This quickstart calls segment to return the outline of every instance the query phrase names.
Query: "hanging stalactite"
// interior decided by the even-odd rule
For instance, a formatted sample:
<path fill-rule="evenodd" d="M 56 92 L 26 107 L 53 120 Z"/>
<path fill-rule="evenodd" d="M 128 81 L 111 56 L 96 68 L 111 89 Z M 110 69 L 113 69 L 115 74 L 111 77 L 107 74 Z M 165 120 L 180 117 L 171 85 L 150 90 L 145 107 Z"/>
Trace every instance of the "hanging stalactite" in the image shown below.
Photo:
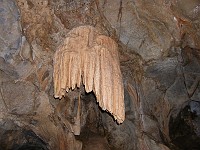
<path fill-rule="evenodd" d="M 55 53 L 54 62 L 54 90 L 55 98 L 62 98 L 69 89 L 73 89 L 80 86 L 82 82 L 85 86 L 85 90 L 87 93 L 92 91 L 95 93 L 97 101 L 102 109 L 107 111 L 111 113 L 117 121 L 118 123 L 122 123 L 125 119 L 124 96 L 124 90 L 118 55 L 118 48 L 116 42 L 107 36 L 101 35 L 96 31 L 94 27 L 88 26 L 82 26 L 75 28 L 69 32 L 67 37 L 63 43 Z"/>

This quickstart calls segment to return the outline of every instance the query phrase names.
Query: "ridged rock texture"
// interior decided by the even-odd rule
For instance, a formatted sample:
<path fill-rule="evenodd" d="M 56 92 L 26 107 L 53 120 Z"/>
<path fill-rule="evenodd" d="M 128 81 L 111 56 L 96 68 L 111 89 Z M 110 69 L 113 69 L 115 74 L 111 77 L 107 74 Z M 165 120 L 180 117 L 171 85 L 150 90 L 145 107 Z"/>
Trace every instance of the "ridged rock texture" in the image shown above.
<path fill-rule="evenodd" d="M 54 60 L 54 94 L 55 98 L 61 98 L 71 89 L 78 87 L 83 83 L 85 86 L 85 91 L 88 93 L 93 91 L 96 96 L 96 99 L 102 109 L 110 112 L 118 123 L 122 123 L 125 119 L 124 93 L 124 90 L 118 55 L 118 47 L 114 40 L 109 37 L 100 34 L 94 27 L 90 26 L 81 26 L 71 30 L 61 46 L 58 49 L 55 53 Z"/>

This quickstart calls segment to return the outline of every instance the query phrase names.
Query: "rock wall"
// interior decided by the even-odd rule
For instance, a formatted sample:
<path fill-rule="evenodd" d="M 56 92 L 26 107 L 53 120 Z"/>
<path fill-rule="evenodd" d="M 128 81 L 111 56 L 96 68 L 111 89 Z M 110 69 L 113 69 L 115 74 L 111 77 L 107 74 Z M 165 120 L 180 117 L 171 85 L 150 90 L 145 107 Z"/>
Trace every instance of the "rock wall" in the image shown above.
<path fill-rule="evenodd" d="M 184 149 L 199 149 L 199 125 L 200 75 L 200 4 L 199 0 L 154 0 L 117 0 L 113 1 L 101 0 L 0 0 L 0 106 L 0 149 L 20 149 L 34 147 L 56 150 L 94 149 L 94 145 L 98 144 L 95 149 L 134 150 L 153 150 Z M 70 30 L 81 25 L 89 25 L 100 31 L 104 35 L 109 36 L 118 44 L 121 70 L 123 78 L 124 87 L 126 119 L 122 124 L 116 124 L 111 115 L 101 110 L 96 103 L 96 99 L 93 93 L 86 94 L 83 86 L 67 93 L 65 98 L 55 100 L 53 90 L 53 56 L 58 48 L 63 42 Z M 70 128 L 74 125 L 78 106 L 78 98 L 81 93 L 81 134 L 75 137 Z M 180 143 L 186 141 L 183 148 Z"/>

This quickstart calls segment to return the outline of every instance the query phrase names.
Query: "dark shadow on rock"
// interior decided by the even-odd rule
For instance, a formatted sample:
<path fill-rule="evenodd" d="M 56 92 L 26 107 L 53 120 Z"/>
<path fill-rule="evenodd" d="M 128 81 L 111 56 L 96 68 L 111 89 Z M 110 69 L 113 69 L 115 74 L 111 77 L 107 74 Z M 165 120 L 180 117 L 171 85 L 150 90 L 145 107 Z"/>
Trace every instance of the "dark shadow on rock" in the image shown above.
<path fill-rule="evenodd" d="M 200 114 L 198 113 L 200 110 L 200 102 L 195 101 L 191 101 L 190 103 L 181 110 L 176 118 L 172 118 L 172 116 L 170 120 L 169 127 L 170 131 L 169 131 L 172 142 L 174 144 L 182 150 L 199 150 L 200 148 L 200 133 L 199 129 L 200 123 Z"/>
<path fill-rule="evenodd" d="M 14 130 L 9 130 L 3 131 L 5 132 L 1 135 L 0 146 L 1 144 L 0 150 L 48 150 L 48 145 L 33 132 L 34 131 L 28 130 L 24 130 L 22 129 L 16 130 L 12 129 Z"/>

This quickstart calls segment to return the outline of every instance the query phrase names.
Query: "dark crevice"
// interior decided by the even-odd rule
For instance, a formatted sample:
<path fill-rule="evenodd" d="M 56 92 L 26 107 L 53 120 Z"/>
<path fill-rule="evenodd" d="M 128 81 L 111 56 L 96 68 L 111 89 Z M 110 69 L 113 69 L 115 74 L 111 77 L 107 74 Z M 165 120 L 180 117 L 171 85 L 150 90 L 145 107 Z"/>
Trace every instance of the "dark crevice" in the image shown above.
<path fill-rule="evenodd" d="M 200 137 L 198 125 L 200 121 L 200 117 L 199 113 L 197 113 L 200 109 L 199 105 L 200 106 L 199 102 L 197 102 L 191 101 L 190 103 L 181 110 L 176 118 L 173 118 L 171 117 L 169 125 L 169 132 L 172 143 L 182 150 L 199 150 L 200 148 Z"/>
<path fill-rule="evenodd" d="M 48 150 L 48 146 L 47 143 L 46 143 L 32 131 L 30 130 L 18 129 L 20 130 L 2 130 L 0 131 L 4 133 L 2 135 L 1 133 L 0 144 L 0 150 Z"/>

